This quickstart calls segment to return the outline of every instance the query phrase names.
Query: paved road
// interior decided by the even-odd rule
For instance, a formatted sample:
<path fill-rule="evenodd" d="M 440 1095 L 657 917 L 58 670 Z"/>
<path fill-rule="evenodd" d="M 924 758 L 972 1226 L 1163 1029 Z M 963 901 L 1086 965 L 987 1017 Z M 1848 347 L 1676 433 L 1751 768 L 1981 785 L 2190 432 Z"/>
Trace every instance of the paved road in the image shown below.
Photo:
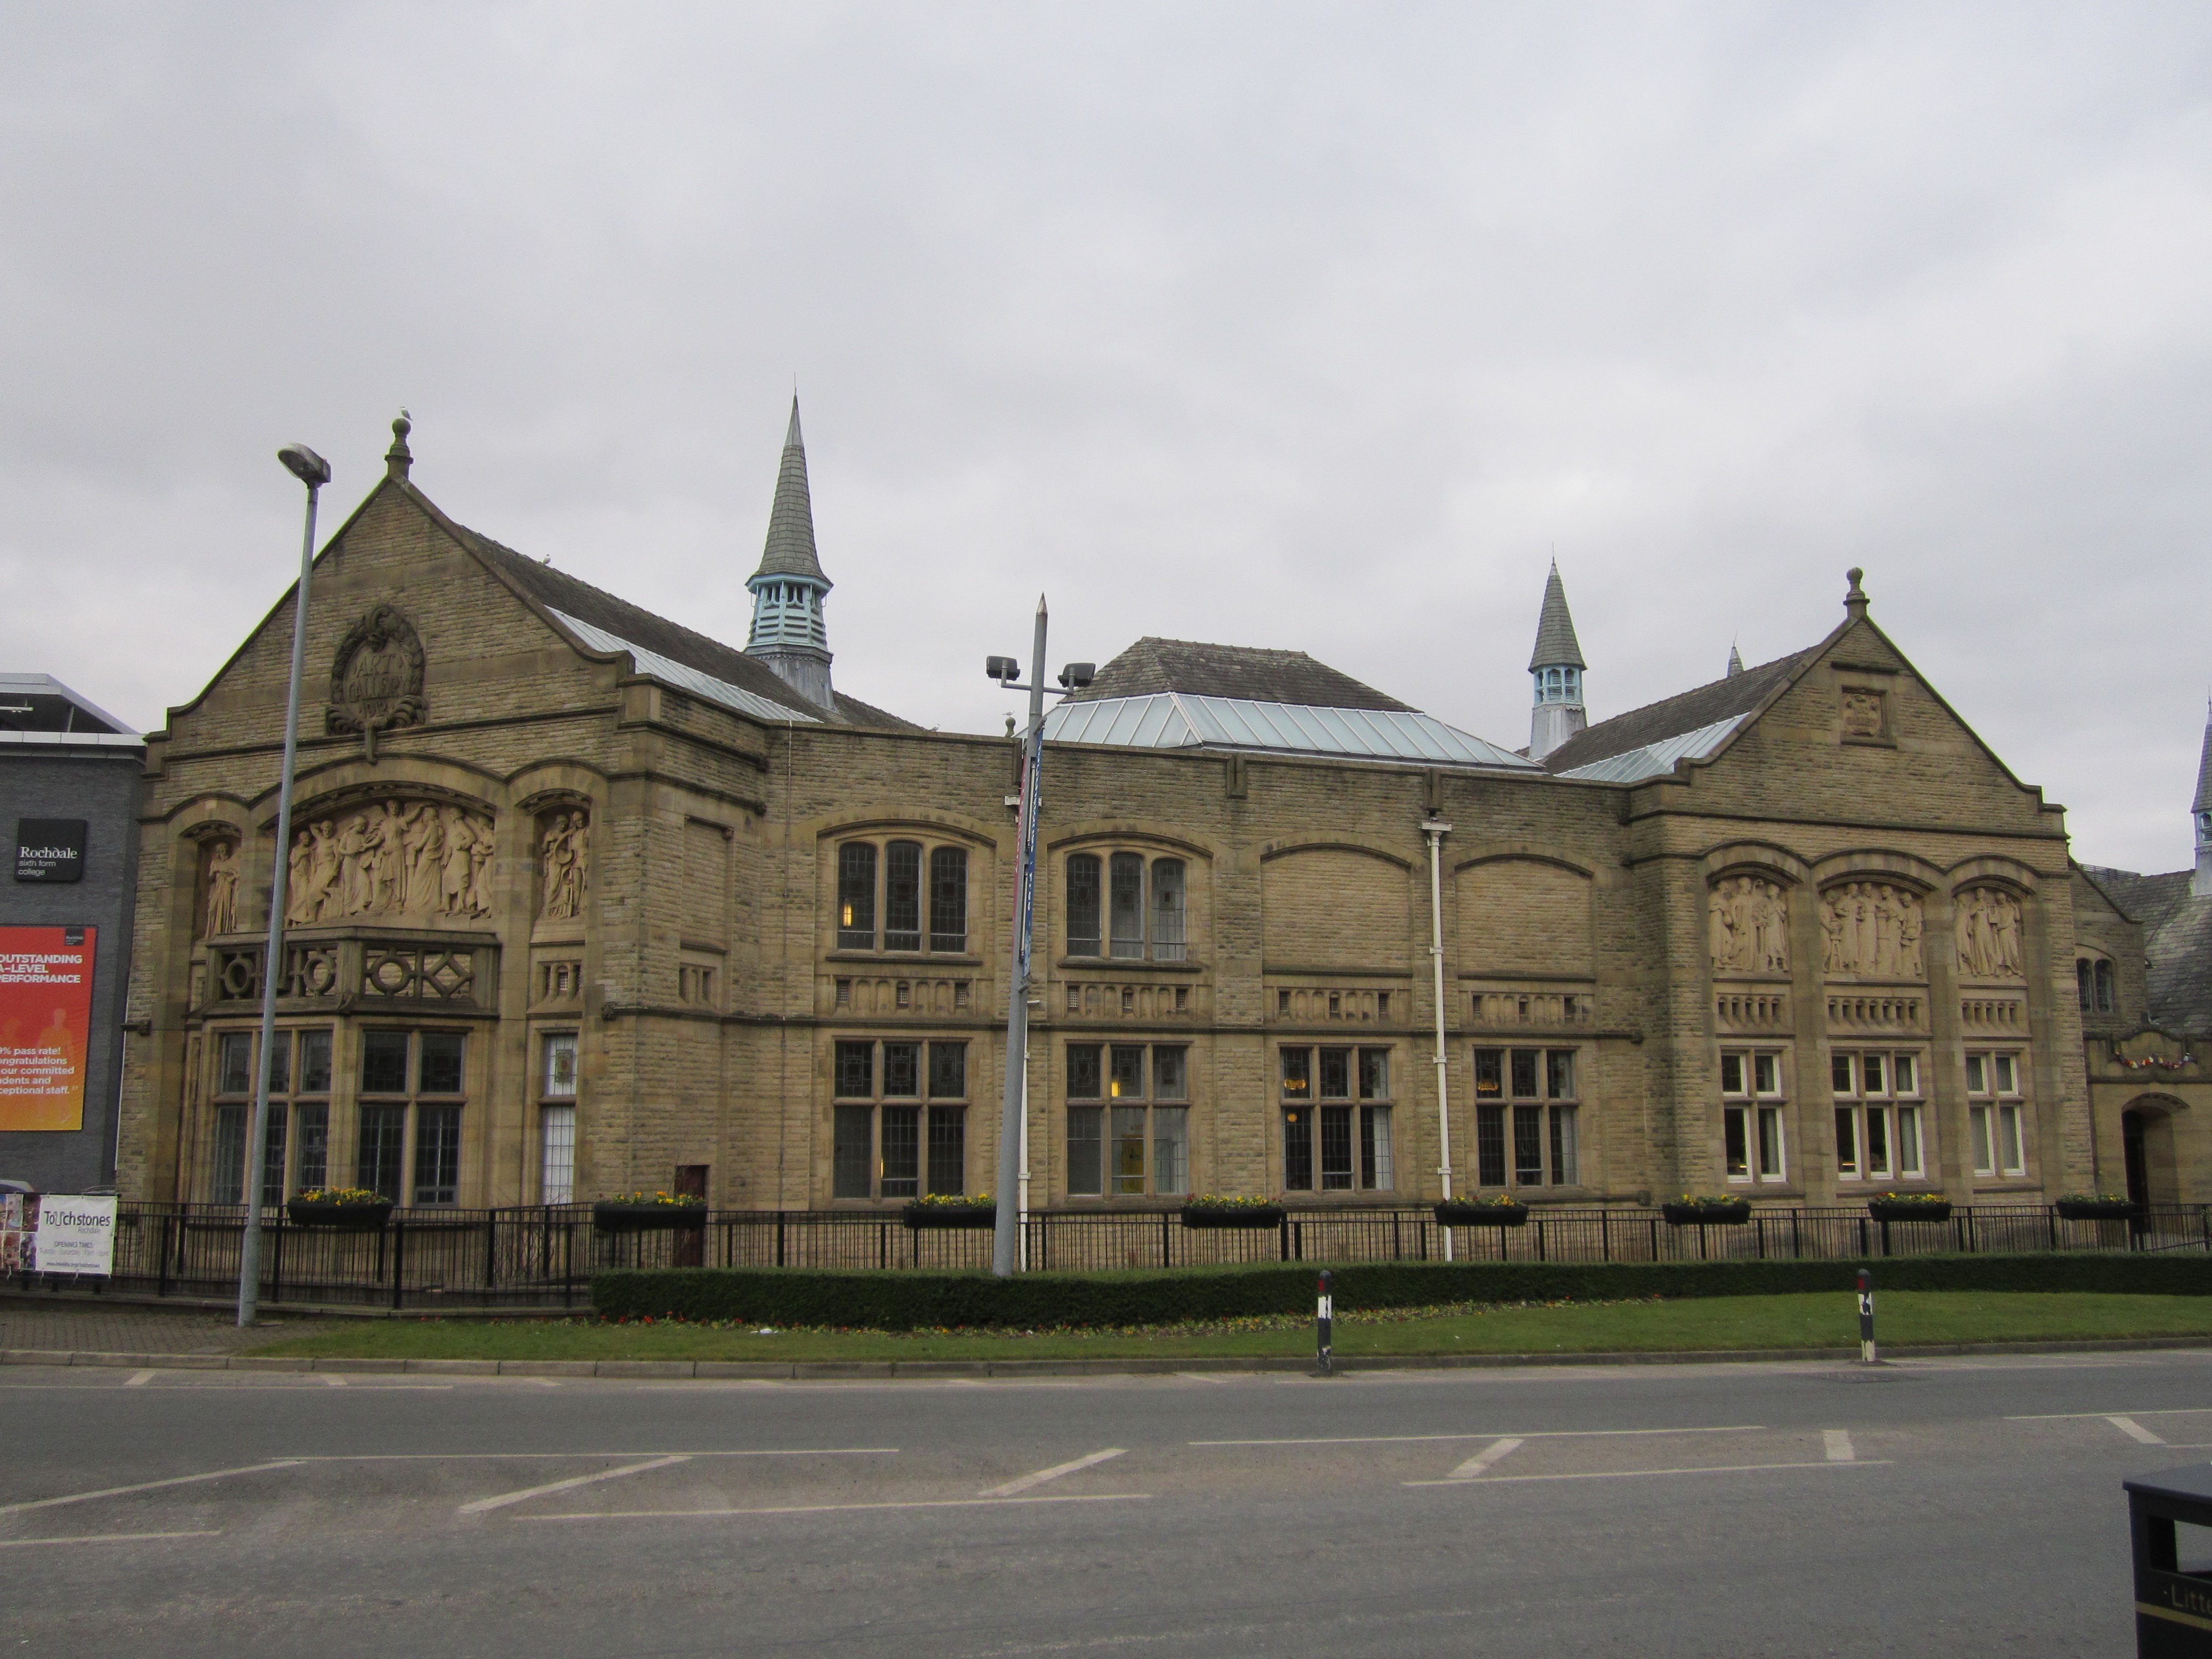
<path fill-rule="evenodd" d="M 1870 1371 L 1828 1364 L 1364 1374 L 1328 1382 L 1278 1376 L 927 1382 L 679 1382 L 9 1369 L 0 1374 L 7 1461 L 0 1478 L 0 1650 L 106 1656 L 1349 1656 L 2123 1655 L 2132 1651 L 2122 1478 L 2197 1461 L 2212 1447 L 2212 1352 L 1920 1361 Z"/>

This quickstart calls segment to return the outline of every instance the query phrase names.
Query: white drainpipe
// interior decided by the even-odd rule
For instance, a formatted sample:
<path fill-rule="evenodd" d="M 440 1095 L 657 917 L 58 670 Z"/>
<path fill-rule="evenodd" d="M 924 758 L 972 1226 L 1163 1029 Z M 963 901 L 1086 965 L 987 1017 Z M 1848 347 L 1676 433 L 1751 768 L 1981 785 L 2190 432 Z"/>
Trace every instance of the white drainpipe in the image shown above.
<path fill-rule="evenodd" d="M 1441 921 L 1441 839 L 1453 826 L 1431 817 L 1422 824 L 1429 845 L 1431 908 L 1431 947 L 1435 1021 L 1435 1064 L 1439 1123 L 1442 1198 L 1448 1203 L 1452 1198 L 1452 1163 L 1448 1101 L 1448 1060 L 1445 1019 L 1443 958 Z M 1449 1227 L 1442 1229 L 1445 1261 L 1453 1260 L 1453 1233 Z"/>

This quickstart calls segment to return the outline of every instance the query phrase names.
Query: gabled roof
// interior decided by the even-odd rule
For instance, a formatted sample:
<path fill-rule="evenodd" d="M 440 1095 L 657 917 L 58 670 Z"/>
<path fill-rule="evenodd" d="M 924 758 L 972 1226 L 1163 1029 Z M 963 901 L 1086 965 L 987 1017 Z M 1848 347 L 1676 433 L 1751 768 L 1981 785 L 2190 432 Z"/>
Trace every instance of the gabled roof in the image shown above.
<path fill-rule="evenodd" d="M 2148 966 L 2148 1022 L 2169 1032 L 2212 1037 L 2212 896 L 2192 896 L 2193 870 L 2148 875 L 2097 866 L 2083 866 L 2084 871 L 2128 916 L 2143 925 Z"/>
<path fill-rule="evenodd" d="M 638 648 L 769 705 L 775 711 L 763 718 L 822 720 L 826 715 L 836 723 L 890 730 L 921 730 L 917 725 L 839 694 L 834 711 L 817 709 L 760 659 L 634 605 L 553 567 L 530 558 L 441 515 L 487 564 L 566 625 L 578 620 L 616 641 L 611 647 L 576 636 L 591 650 Z M 404 486 L 410 495 L 429 505 L 411 483 Z M 675 684 L 711 696 L 702 686 Z M 639 672 L 653 673 L 640 656 Z"/>
<path fill-rule="evenodd" d="M 1068 698 L 1069 702 L 1173 694 L 1317 708 L 1413 713 L 1413 708 L 1300 652 L 1212 644 L 1144 636 L 1099 670 L 1091 687 Z"/>
<path fill-rule="evenodd" d="M 1535 764 L 1416 710 L 1328 707 L 1175 693 L 1064 702 L 1046 716 L 1046 736 L 1050 742 L 1157 748 L 1206 748 L 1428 763 L 1492 767 L 1541 774 Z"/>
<path fill-rule="evenodd" d="M 1543 599 L 1537 635 L 1529 665 L 1530 672 L 1547 666 L 1569 666 L 1587 669 L 1582 655 L 1555 559 L 1552 564 Z"/>
<path fill-rule="evenodd" d="M 1701 732 L 1752 714 L 1778 691 L 1824 647 L 1816 647 L 1719 679 L 1662 701 L 1589 726 L 1546 757 L 1543 764 L 1554 774 L 1577 774 L 1598 763 Z M 1724 731 L 1706 750 L 1709 754 L 1729 733 Z"/>

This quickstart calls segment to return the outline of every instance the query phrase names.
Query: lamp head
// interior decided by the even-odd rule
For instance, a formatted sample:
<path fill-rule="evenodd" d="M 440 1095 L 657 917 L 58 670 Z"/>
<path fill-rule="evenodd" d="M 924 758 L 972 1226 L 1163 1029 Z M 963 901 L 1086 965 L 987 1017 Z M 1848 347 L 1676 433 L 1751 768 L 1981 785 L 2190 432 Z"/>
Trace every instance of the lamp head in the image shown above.
<path fill-rule="evenodd" d="M 278 459 L 290 471 L 312 490 L 330 483 L 331 476 L 330 464 L 312 449 L 301 443 L 285 446 L 278 453 Z"/>
<path fill-rule="evenodd" d="M 1095 676 L 1096 665 L 1088 661 L 1066 664 L 1058 676 L 1059 684 L 1064 688 L 1070 690 L 1081 690 L 1090 686 Z"/>
<path fill-rule="evenodd" d="M 1002 684 L 1010 684 L 1020 678 L 1020 666 L 1018 660 L 1011 658 L 994 655 L 987 658 L 987 675 Z"/>

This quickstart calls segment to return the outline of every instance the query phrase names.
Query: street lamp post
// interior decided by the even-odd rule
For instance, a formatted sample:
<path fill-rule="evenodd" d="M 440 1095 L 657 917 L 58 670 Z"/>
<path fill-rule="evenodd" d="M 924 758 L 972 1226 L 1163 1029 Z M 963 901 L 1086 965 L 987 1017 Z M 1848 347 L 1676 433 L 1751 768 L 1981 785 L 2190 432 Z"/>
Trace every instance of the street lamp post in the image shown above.
<path fill-rule="evenodd" d="M 1016 1271 L 1025 1202 L 1026 1163 L 1025 1109 L 1027 1013 L 1034 928 L 1037 830 L 1041 811 L 1044 688 L 1042 673 L 1047 644 L 1048 615 L 1044 596 L 1041 595 L 1035 618 L 1030 684 L 1019 686 L 1020 663 L 996 655 L 987 659 L 987 674 L 1003 687 L 1030 692 L 1029 723 L 1024 732 L 1018 825 L 1019 853 L 1015 895 L 1006 1046 L 1006 1069 L 1002 1102 L 993 1272 L 999 1278 L 1011 1277 Z M 1092 663 L 1068 664 L 1060 673 L 1060 696 L 1090 685 L 1096 670 Z"/>
<path fill-rule="evenodd" d="M 237 1322 L 241 1328 L 256 1324 L 258 1301 L 264 1171 L 266 1153 L 276 1004 L 282 975 L 292 802 L 307 626 L 319 489 L 331 478 L 330 464 L 307 447 L 294 443 L 278 451 L 278 459 L 306 486 L 307 495 L 300 577 L 297 584 L 268 927 L 264 963 L 258 1061 L 244 1173 L 247 1211 L 241 1244 Z"/>

